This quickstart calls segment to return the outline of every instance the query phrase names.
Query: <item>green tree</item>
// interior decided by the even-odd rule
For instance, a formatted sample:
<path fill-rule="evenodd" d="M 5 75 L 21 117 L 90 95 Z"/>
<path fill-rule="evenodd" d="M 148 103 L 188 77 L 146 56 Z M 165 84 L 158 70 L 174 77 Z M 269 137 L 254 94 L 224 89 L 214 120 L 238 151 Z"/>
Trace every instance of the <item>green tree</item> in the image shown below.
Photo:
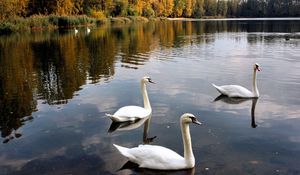
<path fill-rule="evenodd" d="M 107 6 L 108 12 L 109 12 L 108 15 L 111 16 L 127 16 L 128 8 L 128 1 L 126 0 L 119 0 L 115 1 L 115 4 L 111 3 L 110 6 Z"/>
<path fill-rule="evenodd" d="M 228 6 L 227 15 L 229 17 L 237 17 L 238 13 L 239 0 L 229 0 L 231 1 L 227 1 L 227 8 Z"/>
<path fill-rule="evenodd" d="M 220 16 L 226 16 L 227 14 L 227 4 L 225 0 L 218 0 L 217 7 L 217 15 Z"/>
<path fill-rule="evenodd" d="M 185 1 L 183 0 L 175 0 L 174 3 L 174 16 L 177 17 L 181 17 L 183 13 L 183 11 L 185 7 Z"/>
<path fill-rule="evenodd" d="M 198 18 L 199 18 L 205 15 L 204 4 L 204 0 L 196 0 L 195 4 L 193 8 L 193 15 L 191 16 Z"/>
<path fill-rule="evenodd" d="M 208 16 L 216 16 L 217 14 L 217 5 L 216 0 L 206 0 L 204 1 L 205 7 L 205 15 Z"/>

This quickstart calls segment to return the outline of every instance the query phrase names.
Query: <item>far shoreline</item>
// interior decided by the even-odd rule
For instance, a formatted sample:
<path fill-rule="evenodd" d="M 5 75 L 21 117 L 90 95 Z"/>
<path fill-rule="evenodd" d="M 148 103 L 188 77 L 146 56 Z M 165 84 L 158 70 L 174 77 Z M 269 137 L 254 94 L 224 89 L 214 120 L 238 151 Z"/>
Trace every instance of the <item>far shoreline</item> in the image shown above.
<path fill-rule="evenodd" d="M 248 20 L 259 21 L 263 20 L 267 21 L 276 20 L 300 20 L 300 17 L 264 17 L 260 18 L 167 18 L 167 20 L 174 21 L 244 21 Z"/>
<path fill-rule="evenodd" d="M 116 24 L 120 25 L 124 24 L 137 23 L 143 23 L 151 21 L 272 21 L 295 20 L 300 21 L 300 17 L 274 17 L 266 18 L 268 17 L 256 18 L 227 18 L 219 16 L 204 16 L 201 18 L 178 18 L 162 17 L 148 18 L 140 16 L 113 17 L 104 18 L 100 19 L 88 17 L 84 15 L 72 16 L 40 15 L 24 18 L 18 18 L 6 20 L 0 22 L 0 35 L 7 35 L 12 33 L 29 32 L 33 31 L 54 30 L 61 28 L 72 29 L 77 27 L 98 26 L 105 24 L 113 25 Z"/>

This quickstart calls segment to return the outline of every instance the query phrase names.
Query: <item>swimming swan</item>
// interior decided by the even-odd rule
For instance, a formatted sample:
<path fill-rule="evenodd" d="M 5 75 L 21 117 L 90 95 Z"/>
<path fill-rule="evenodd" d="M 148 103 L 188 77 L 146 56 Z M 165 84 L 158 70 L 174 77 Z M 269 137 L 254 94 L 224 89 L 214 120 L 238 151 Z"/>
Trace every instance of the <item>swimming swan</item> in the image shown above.
<path fill-rule="evenodd" d="M 78 31 L 75 27 L 74 30 L 75 36 L 78 32 Z"/>
<path fill-rule="evenodd" d="M 253 87 L 252 92 L 245 88 L 241 86 L 237 85 L 228 85 L 218 86 L 214 84 L 212 84 L 220 93 L 229 97 L 249 98 L 258 98 L 259 96 L 259 92 L 257 87 L 256 78 L 256 71 L 260 71 L 259 67 L 260 66 L 256 63 L 253 68 Z"/>
<path fill-rule="evenodd" d="M 120 146 L 113 144 L 118 150 L 122 155 L 129 159 L 130 161 L 139 165 L 139 168 L 144 168 L 160 170 L 176 170 L 193 168 L 195 164 L 195 160 L 192 149 L 192 145 L 191 140 L 189 128 L 189 123 L 201 124 L 194 115 L 189 113 L 186 113 L 181 116 L 180 120 L 181 124 L 181 130 L 183 142 L 184 150 L 184 158 L 175 152 L 167 148 L 161 146 L 151 145 L 140 145 L 137 147 L 132 148 L 128 148 Z"/>
<path fill-rule="evenodd" d="M 123 107 L 116 111 L 113 115 L 109 114 L 106 114 L 106 116 L 110 117 L 111 120 L 115 122 L 119 122 L 132 121 L 139 119 L 145 118 L 151 115 L 152 111 L 152 109 L 149 101 L 148 94 L 146 88 L 146 84 L 147 82 L 151 83 L 155 83 L 151 80 L 151 78 L 146 76 L 141 79 L 141 89 L 143 97 L 144 105 L 144 107 L 136 106 L 127 106 Z"/>

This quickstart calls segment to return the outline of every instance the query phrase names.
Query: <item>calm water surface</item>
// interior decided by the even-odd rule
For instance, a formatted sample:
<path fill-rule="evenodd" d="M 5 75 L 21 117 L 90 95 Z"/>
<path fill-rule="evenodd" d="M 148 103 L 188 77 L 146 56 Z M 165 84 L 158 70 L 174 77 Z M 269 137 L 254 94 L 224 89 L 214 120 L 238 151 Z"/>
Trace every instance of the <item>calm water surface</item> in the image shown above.
<path fill-rule="evenodd" d="M 0 36 L 0 174 L 8 175 L 15 174 L 182 174 L 247 174 L 300 174 L 300 20 L 241 21 L 174 21 L 125 26 L 119 26 L 95 28 L 88 35 L 82 28 L 77 36 L 71 31 L 46 32 L 5 36 Z M 132 147 L 142 143 L 162 145 L 183 154 L 179 123 L 179 116 L 186 112 L 194 113 L 201 120 L 202 126 L 191 125 L 191 133 L 196 163 L 195 170 L 163 172 L 140 169 L 130 169 L 118 170 L 127 162 L 112 145 L 114 143 L 125 146 Z M 148 74 L 156 83 L 147 86 L 153 112 L 151 120 L 145 123 L 141 122 L 134 125 L 125 124 L 118 129 L 111 127 L 111 121 L 103 115 L 112 112 L 125 105 L 143 105 L 139 82 L 140 78 Z M 251 89 L 252 75 L 252 65 L 257 62 L 261 65 L 262 71 L 258 73 L 258 86 L 261 96 L 258 100 L 215 99 L 219 94 L 210 84 L 239 84 Z"/>

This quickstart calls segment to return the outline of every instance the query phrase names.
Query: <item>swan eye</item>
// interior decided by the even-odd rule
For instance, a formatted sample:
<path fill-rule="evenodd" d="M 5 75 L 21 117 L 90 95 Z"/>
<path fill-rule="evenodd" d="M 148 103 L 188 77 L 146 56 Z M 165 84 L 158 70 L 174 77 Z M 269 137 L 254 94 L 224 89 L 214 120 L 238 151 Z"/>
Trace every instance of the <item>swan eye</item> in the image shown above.
<path fill-rule="evenodd" d="M 194 117 L 192 116 L 188 117 L 190 118 L 192 122 L 194 122 L 198 120 Z"/>
<path fill-rule="evenodd" d="M 192 116 L 188 117 L 191 119 L 192 123 L 194 123 L 199 125 L 203 124 L 202 123 L 198 121 L 196 117 Z"/>
<path fill-rule="evenodd" d="M 148 82 L 156 84 L 150 79 L 152 78 L 146 78 Z"/>

